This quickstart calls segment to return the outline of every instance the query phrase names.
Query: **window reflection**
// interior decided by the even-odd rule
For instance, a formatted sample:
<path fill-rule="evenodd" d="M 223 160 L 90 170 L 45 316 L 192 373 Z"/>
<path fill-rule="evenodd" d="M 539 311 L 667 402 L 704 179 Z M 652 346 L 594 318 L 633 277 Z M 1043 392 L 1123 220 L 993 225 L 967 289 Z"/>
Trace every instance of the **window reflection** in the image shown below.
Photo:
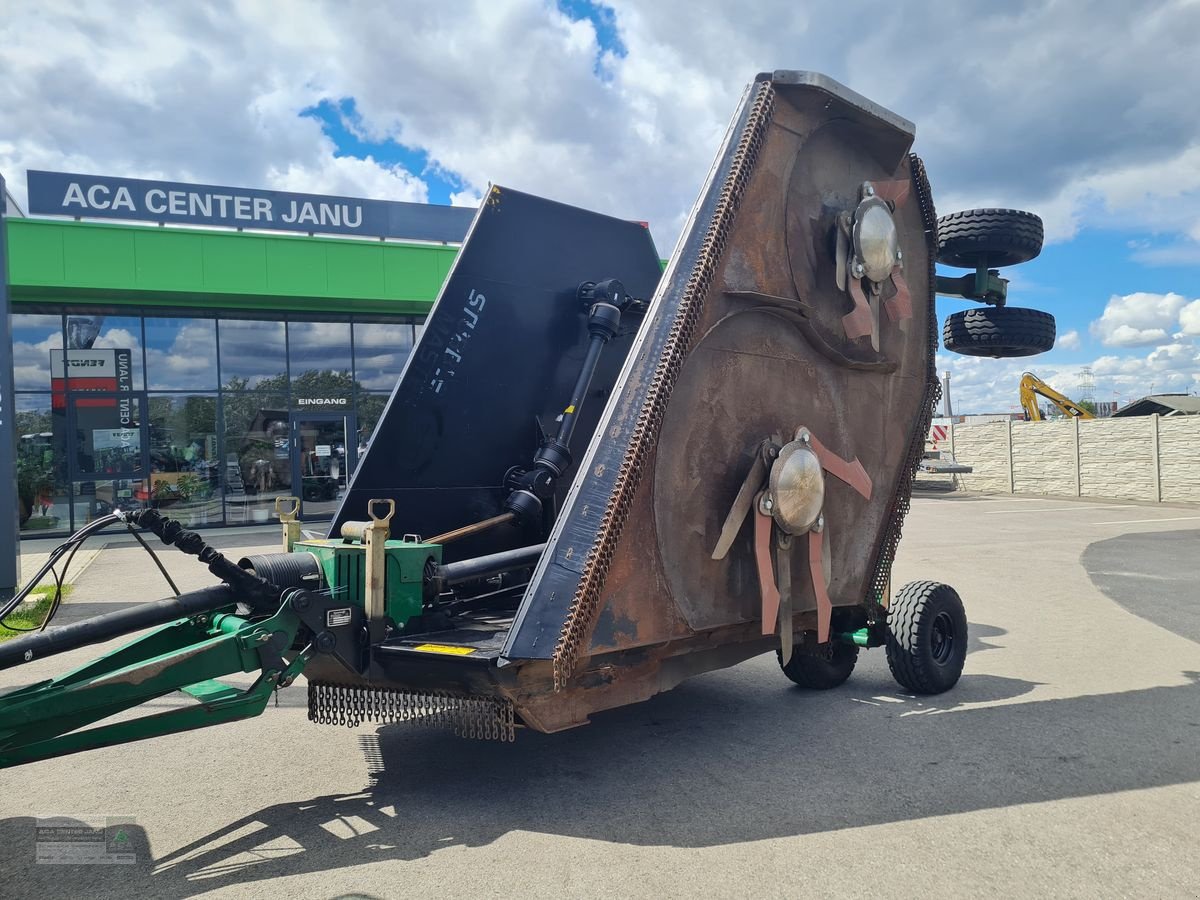
<path fill-rule="evenodd" d="M 17 472 L 17 500 L 19 524 L 22 532 L 53 531 L 68 528 L 70 512 L 66 486 L 66 423 L 65 408 L 53 408 L 50 394 L 17 394 L 14 420 L 17 442 L 16 466 Z"/>
<path fill-rule="evenodd" d="M 150 457 L 149 500 L 155 507 L 171 509 L 170 515 L 193 525 L 209 524 L 222 516 L 217 431 L 217 398 L 212 395 L 191 395 L 167 394 L 151 396 L 149 400 L 149 453 Z"/>
<path fill-rule="evenodd" d="M 15 387 L 16 391 L 33 390 L 45 391 L 51 389 L 51 352 L 63 350 L 62 319 L 60 315 L 17 314 L 12 314 L 13 346 L 13 366 Z"/>
<path fill-rule="evenodd" d="M 269 521 L 276 497 L 291 495 L 291 446 L 287 395 L 279 393 L 242 393 L 223 396 L 224 446 L 224 460 L 222 469 L 227 522 Z"/>
<path fill-rule="evenodd" d="M 229 390 L 262 389 L 286 389 L 286 351 L 285 326 L 283 322 L 255 320 L 220 319 L 218 327 L 220 350 L 220 375 L 222 387 Z"/>
<path fill-rule="evenodd" d="M 66 317 L 66 353 L 51 351 L 51 376 L 60 383 L 54 387 L 58 390 L 65 377 L 67 389 L 74 391 L 126 391 L 143 389 L 141 317 L 134 317 L 91 313 L 81 314 L 69 313 Z"/>
<path fill-rule="evenodd" d="M 358 383 L 365 389 L 372 390 L 389 391 L 393 389 L 413 346 L 413 325 L 406 323 L 356 321 L 354 327 L 355 370 Z"/>
<path fill-rule="evenodd" d="M 146 317 L 145 322 L 146 358 L 148 387 L 153 390 L 215 389 L 218 385 L 216 338 L 216 322 L 212 319 Z"/>
<path fill-rule="evenodd" d="M 288 347 L 290 368 L 293 381 L 310 372 L 350 374 L 352 367 L 350 342 L 351 336 L 349 322 L 319 322 L 289 321 L 288 326 Z"/>

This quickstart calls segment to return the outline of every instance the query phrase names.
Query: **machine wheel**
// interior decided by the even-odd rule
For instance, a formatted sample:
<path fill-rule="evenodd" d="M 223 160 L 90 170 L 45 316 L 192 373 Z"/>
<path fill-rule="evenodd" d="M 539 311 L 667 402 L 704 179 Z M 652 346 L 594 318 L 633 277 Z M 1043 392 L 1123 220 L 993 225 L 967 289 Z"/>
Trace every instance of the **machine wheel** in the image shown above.
<path fill-rule="evenodd" d="M 970 356 L 1005 358 L 1031 356 L 1050 350 L 1054 345 L 1056 337 L 1055 319 L 1051 314 L 1035 309 L 1012 307 L 986 306 L 953 313 L 947 317 L 943 331 L 943 344 L 946 350 Z"/>
<path fill-rule="evenodd" d="M 949 214 L 938 219 L 938 262 L 948 266 L 975 269 L 982 259 L 990 267 L 1011 266 L 1035 259 L 1043 247 L 1044 233 L 1042 219 L 1033 213 L 1007 209 L 976 209 Z"/>
<path fill-rule="evenodd" d="M 776 651 L 778 661 L 784 674 L 797 685 L 808 689 L 825 690 L 840 686 L 849 678 L 856 664 L 859 650 L 857 645 L 835 642 L 832 647 L 831 656 L 827 658 L 795 651 L 788 663 L 783 665 L 781 651 Z"/>
<path fill-rule="evenodd" d="M 887 659 L 893 676 L 902 687 L 919 694 L 938 694 L 950 689 L 959 680 L 966 657 L 968 627 L 964 608 L 958 593 L 948 585 L 927 581 L 906 584 L 896 595 L 889 609 L 888 621 L 889 633 L 886 648 Z"/>

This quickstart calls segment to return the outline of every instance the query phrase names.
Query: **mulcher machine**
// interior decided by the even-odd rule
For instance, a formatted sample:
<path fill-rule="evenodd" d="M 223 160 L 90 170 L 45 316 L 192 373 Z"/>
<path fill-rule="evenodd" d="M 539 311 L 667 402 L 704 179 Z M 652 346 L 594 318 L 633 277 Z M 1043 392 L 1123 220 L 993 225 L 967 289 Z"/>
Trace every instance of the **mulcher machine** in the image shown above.
<path fill-rule="evenodd" d="M 831 688 L 849 677 L 860 648 L 884 646 L 893 674 L 906 690 L 937 694 L 957 682 L 967 649 L 966 617 L 955 590 L 927 580 L 890 592 L 891 568 L 936 397 L 937 287 L 1003 308 L 1003 281 L 992 268 L 1014 237 L 992 213 L 974 214 L 951 248 L 977 276 L 937 281 L 938 226 L 924 166 L 910 151 L 914 125 L 821 75 L 787 71 L 761 75 L 748 87 L 665 273 L 646 227 L 494 186 L 481 207 L 325 539 L 304 539 L 292 505 L 285 502 L 282 551 L 231 561 L 155 509 L 115 515 L 200 560 L 218 580 L 213 586 L 0 644 L 2 668 L 155 627 L 87 665 L 0 696 L 0 765 L 11 765 L 258 715 L 276 689 L 305 674 L 312 721 L 350 725 L 404 721 L 448 725 L 464 736 L 510 740 L 518 726 L 552 733 L 585 723 L 595 712 L 647 699 L 691 676 L 774 651 L 787 677 L 808 688 Z M 954 337 L 966 352 L 1013 355 L 1047 349 L 1024 317 L 1015 330 L 989 320 Z M 152 715 L 104 720 L 177 690 L 193 701 Z M 257 675 L 249 686 L 216 680 L 233 672 Z"/>

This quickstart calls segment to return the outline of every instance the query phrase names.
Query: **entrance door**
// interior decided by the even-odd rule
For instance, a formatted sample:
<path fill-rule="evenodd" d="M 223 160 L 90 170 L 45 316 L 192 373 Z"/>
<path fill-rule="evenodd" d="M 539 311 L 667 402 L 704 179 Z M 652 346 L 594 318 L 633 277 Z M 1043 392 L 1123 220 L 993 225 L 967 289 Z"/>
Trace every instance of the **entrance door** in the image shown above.
<path fill-rule="evenodd" d="M 148 444 L 146 437 L 145 395 L 140 393 L 85 392 L 68 395 L 68 461 L 73 509 L 73 527 L 77 528 L 114 509 L 133 509 L 143 507 L 147 499 Z"/>
<path fill-rule="evenodd" d="M 353 440 L 356 433 L 352 415 L 340 413 L 319 414 L 307 413 L 293 413 L 291 417 L 293 486 L 301 500 L 301 515 L 303 519 L 327 519 L 333 516 L 344 494 L 355 460 L 355 448 Z"/>

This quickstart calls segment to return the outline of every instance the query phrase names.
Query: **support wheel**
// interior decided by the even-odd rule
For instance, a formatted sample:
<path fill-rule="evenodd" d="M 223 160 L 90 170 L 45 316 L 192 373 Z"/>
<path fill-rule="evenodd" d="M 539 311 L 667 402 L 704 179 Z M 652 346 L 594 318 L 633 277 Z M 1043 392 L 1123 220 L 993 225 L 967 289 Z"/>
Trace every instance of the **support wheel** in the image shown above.
<path fill-rule="evenodd" d="M 922 581 L 905 585 L 896 595 L 889 609 L 888 620 L 889 632 L 886 649 L 889 666 L 894 677 L 902 687 L 919 694 L 937 694 L 948 690 L 958 682 L 964 665 L 967 649 L 967 619 L 961 599 L 953 588 L 936 582 Z"/>
<path fill-rule="evenodd" d="M 859 649 L 856 645 L 834 642 L 829 658 L 803 653 L 797 649 L 785 666 L 782 661 L 782 654 L 777 650 L 776 655 L 784 674 L 793 682 L 801 687 L 815 690 L 827 690 L 840 686 L 849 678 L 856 664 Z"/>
<path fill-rule="evenodd" d="M 982 262 L 992 268 L 1016 265 L 1036 258 L 1040 253 L 1043 243 L 1043 222 L 1037 215 L 1025 211 L 1005 209 L 975 209 L 950 214 L 939 218 L 937 227 L 938 245 L 937 259 L 941 264 L 961 268 L 974 268 Z"/>
<path fill-rule="evenodd" d="M 947 317 L 943 331 L 943 344 L 946 350 L 965 355 L 999 358 L 1015 358 L 1035 355 L 1052 349 L 1056 339 L 1056 328 L 1054 316 L 1043 311 L 1027 308 L 986 306 L 953 313 Z"/>

